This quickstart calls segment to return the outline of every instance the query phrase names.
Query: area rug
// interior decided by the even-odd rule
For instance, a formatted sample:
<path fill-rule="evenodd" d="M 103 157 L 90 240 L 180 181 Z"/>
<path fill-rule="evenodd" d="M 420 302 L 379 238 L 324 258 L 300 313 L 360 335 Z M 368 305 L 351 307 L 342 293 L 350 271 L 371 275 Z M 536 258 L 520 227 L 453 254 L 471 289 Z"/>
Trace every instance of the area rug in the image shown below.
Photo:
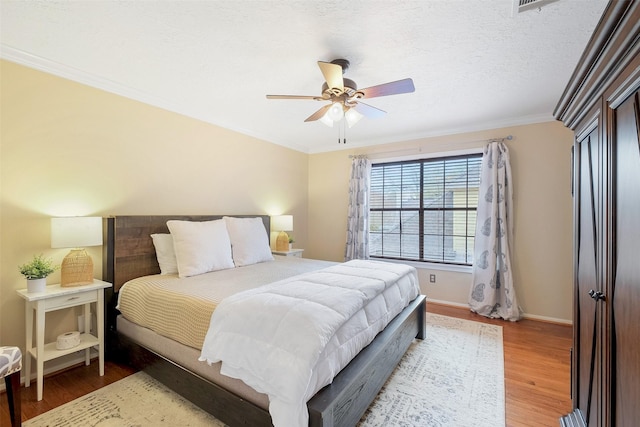
<path fill-rule="evenodd" d="M 361 420 L 359 427 L 415 426 L 434 427 L 460 427 L 464 426 L 485 427 L 500 427 L 505 425 L 504 362 L 502 339 L 502 327 L 427 313 L 426 338 L 422 341 L 414 341 L 400 363 Z"/>
<path fill-rule="evenodd" d="M 426 340 L 414 342 L 360 422 L 359 427 L 389 427 L 412 426 L 429 427 L 452 426 L 500 427 L 505 425 L 504 390 L 504 363 L 501 327 L 427 313 Z M 207 426 L 224 427 L 221 423 L 141 371 L 119 381 L 38 416 L 22 424 L 26 427 L 71 427 L 81 426 L 104 427 Z"/>

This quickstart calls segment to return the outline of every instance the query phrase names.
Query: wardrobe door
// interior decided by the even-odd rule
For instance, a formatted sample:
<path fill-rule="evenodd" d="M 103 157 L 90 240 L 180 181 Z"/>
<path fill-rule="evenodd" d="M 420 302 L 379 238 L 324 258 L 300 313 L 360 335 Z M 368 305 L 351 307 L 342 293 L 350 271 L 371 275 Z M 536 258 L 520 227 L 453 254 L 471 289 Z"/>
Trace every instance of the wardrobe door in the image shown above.
<path fill-rule="evenodd" d="M 578 409 L 588 426 L 599 426 L 599 405 L 601 381 L 598 373 L 601 360 L 597 346 L 594 352 L 594 344 L 598 344 L 599 336 L 600 315 L 597 302 L 592 296 L 594 291 L 600 291 L 599 272 L 599 242 L 601 218 L 601 163 L 602 149 L 597 126 L 576 143 L 574 155 L 576 184 L 574 189 L 575 217 L 575 267 L 574 358 L 573 380 L 574 388 L 574 407 Z"/>
<path fill-rule="evenodd" d="M 614 426 L 637 426 L 640 421 L 640 137 L 640 90 L 623 102 L 615 111 L 614 115 L 616 136 L 615 155 L 615 228 L 614 261 L 615 269 L 612 304 L 614 328 L 612 351 L 613 389 L 612 405 Z"/>

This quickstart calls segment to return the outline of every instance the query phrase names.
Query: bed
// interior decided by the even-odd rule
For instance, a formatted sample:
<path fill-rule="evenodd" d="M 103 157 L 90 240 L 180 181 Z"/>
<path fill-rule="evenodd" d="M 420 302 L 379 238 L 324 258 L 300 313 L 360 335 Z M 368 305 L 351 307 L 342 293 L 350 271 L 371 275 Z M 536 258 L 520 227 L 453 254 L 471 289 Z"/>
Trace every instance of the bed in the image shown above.
<path fill-rule="evenodd" d="M 219 366 L 199 362 L 200 349 L 184 344 L 127 320 L 116 309 L 120 288 L 128 281 L 139 277 L 159 274 L 160 270 L 151 234 L 168 233 L 167 220 L 192 221 L 209 221 L 221 219 L 221 215 L 206 216 L 119 216 L 104 219 L 104 234 L 103 279 L 114 284 L 113 290 L 107 294 L 107 356 L 120 362 L 125 362 L 146 372 L 183 396 L 230 426 L 242 425 L 261 426 L 272 425 L 267 396 L 252 389 L 241 381 L 221 375 Z M 310 426 L 355 426 L 415 337 L 422 340 L 424 332 L 425 297 L 421 295 L 414 299 L 361 351 L 336 375 L 331 384 L 318 391 L 307 403 Z M 296 272 L 300 269 L 319 268 L 333 264 L 301 259 L 303 266 L 293 265 L 282 257 L 275 257 L 285 271 Z M 269 216 L 239 215 L 238 218 L 260 218 L 266 230 L 269 231 Z"/>

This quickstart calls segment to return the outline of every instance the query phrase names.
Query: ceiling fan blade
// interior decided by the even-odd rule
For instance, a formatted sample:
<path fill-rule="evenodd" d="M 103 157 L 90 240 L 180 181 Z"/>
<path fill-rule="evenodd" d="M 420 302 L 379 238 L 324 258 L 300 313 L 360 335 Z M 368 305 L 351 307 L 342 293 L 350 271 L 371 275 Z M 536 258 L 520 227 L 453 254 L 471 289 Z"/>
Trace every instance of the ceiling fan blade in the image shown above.
<path fill-rule="evenodd" d="M 339 91 L 344 91 L 343 73 L 342 66 L 328 62 L 318 61 L 318 66 L 319 66 L 327 84 L 329 88 L 336 88 L 341 90 Z"/>
<path fill-rule="evenodd" d="M 370 87 L 368 88 L 358 90 L 363 93 L 365 98 L 369 98 L 385 96 L 406 93 L 410 93 L 415 91 L 415 87 L 411 78 L 400 80 L 383 84 Z"/>
<path fill-rule="evenodd" d="M 266 95 L 267 99 L 292 99 L 313 100 L 325 100 L 324 98 L 317 96 L 310 96 L 290 95 Z"/>
<path fill-rule="evenodd" d="M 305 118 L 305 122 L 315 121 L 321 118 L 327 111 L 331 106 L 333 104 L 327 104 L 318 110 L 306 119 Z"/>
<path fill-rule="evenodd" d="M 377 108 L 361 102 L 357 102 L 355 106 L 353 107 L 356 111 L 369 118 L 378 118 L 383 116 L 387 113 L 382 110 Z"/>

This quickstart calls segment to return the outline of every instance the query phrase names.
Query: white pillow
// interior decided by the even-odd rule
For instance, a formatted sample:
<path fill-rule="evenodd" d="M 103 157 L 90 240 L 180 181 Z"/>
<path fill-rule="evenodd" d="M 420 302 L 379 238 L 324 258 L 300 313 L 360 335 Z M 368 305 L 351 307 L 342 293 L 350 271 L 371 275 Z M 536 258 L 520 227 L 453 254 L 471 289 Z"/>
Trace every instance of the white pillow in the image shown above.
<path fill-rule="evenodd" d="M 174 249 L 173 238 L 171 234 L 152 234 L 151 236 L 155 249 L 158 263 L 160 267 L 161 274 L 165 275 L 170 274 L 178 274 L 178 268 L 177 261 Z"/>
<path fill-rule="evenodd" d="M 167 225 L 173 237 L 173 242 L 177 261 L 179 277 L 187 277 L 205 273 L 234 267 L 228 231 L 224 220 L 218 220 L 197 222 L 174 220 L 169 220 Z"/>
<path fill-rule="evenodd" d="M 222 217 L 225 220 L 231 242 L 233 261 L 237 267 L 249 265 L 274 260 L 269 244 L 269 238 L 261 218 L 246 218 L 226 217 Z"/>

